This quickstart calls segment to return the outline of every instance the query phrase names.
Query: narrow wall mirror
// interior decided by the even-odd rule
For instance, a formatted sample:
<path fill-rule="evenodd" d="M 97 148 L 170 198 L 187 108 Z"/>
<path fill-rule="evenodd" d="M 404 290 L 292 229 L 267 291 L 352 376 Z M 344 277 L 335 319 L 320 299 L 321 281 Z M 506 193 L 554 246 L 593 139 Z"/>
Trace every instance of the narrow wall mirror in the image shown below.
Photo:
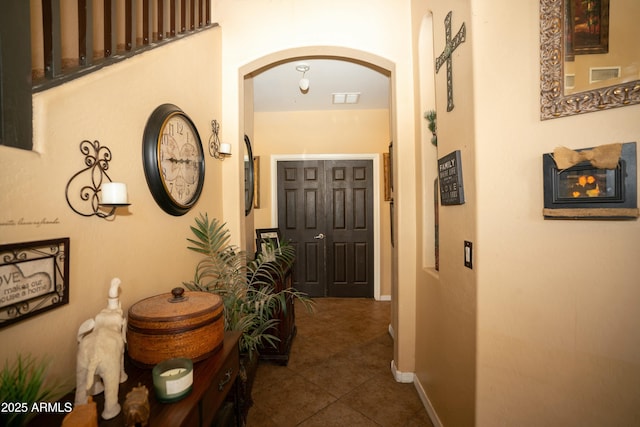
<path fill-rule="evenodd" d="M 245 146 L 244 161 L 244 177 L 245 209 L 245 216 L 248 216 L 253 206 L 254 194 L 254 185 L 255 175 L 251 142 L 249 138 L 246 134 L 244 137 Z"/>
<path fill-rule="evenodd" d="M 562 0 L 540 0 L 541 119 L 545 120 L 636 104 L 640 103 L 640 51 L 637 46 L 637 42 L 640 38 L 640 26 L 636 24 L 640 16 L 640 0 L 594 0 L 590 1 Z M 608 19 L 605 49 L 578 52 L 573 45 L 576 32 L 581 30 L 579 19 L 586 13 L 581 9 L 587 4 L 591 4 L 598 8 L 599 18 Z M 605 28 L 599 27 L 597 29 L 587 28 L 586 31 L 601 31 Z"/>

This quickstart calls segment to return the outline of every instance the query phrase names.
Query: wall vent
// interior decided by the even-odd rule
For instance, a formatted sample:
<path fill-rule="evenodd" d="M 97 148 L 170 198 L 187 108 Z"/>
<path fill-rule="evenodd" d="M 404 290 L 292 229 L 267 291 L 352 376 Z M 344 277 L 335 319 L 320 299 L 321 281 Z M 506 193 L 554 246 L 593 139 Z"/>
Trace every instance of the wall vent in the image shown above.
<path fill-rule="evenodd" d="M 594 67 L 590 68 L 590 83 L 594 83 L 606 80 L 613 79 L 621 77 L 620 76 L 621 67 Z"/>
<path fill-rule="evenodd" d="M 566 74 L 565 77 L 565 86 L 564 84 L 565 89 L 571 89 L 575 88 L 575 74 Z"/>
<path fill-rule="evenodd" d="M 355 92 L 351 93 L 332 93 L 332 100 L 333 104 L 356 104 L 359 102 L 360 92 Z"/>

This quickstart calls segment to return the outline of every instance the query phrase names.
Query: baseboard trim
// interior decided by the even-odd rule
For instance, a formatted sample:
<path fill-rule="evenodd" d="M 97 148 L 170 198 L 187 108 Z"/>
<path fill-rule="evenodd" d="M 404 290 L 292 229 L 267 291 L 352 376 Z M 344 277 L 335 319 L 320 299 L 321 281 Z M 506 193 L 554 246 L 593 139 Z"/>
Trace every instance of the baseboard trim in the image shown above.
<path fill-rule="evenodd" d="M 391 360 L 391 370 L 396 381 L 402 383 L 410 383 L 414 382 L 414 376 L 415 376 L 413 372 L 403 372 L 398 370 L 395 364 L 395 360 Z"/>
<path fill-rule="evenodd" d="M 381 301 L 391 301 L 391 295 L 380 295 L 378 300 Z"/>
<path fill-rule="evenodd" d="M 421 400 L 434 427 L 443 427 L 443 425 L 436 413 L 424 389 L 418 380 L 417 376 L 414 376 L 414 385 Z"/>
<path fill-rule="evenodd" d="M 434 427 L 443 427 L 442 423 L 436 413 L 436 412 L 418 378 L 413 372 L 403 372 L 398 370 L 395 364 L 395 360 L 391 360 L 391 370 L 395 380 L 401 383 L 413 383 L 421 400 Z M 394 329 L 390 323 L 388 327 L 388 332 L 393 339 L 394 337 Z"/>

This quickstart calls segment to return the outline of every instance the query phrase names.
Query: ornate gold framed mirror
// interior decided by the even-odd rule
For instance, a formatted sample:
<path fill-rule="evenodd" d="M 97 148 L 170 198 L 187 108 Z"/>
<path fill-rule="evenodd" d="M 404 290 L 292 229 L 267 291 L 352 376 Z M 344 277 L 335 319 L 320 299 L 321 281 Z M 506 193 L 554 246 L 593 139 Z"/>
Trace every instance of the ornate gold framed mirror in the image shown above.
<path fill-rule="evenodd" d="M 621 66 L 627 76 L 624 75 L 612 85 L 579 91 L 569 91 L 565 84 L 572 76 L 566 74 L 565 50 L 566 46 L 567 23 L 571 22 L 566 13 L 569 0 L 540 0 L 541 113 L 541 120 L 551 119 L 636 104 L 640 103 L 640 59 L 636 57 L 631 64 Z M 617 17 L 638 19 L 638 0 L 618 0 L 612 3 L 610 7 L 628 7 L 634 10 L 611 10 L 609 27 L 611 44 L 620 43 L 614 37 Z M 637 54 L 637 37 L 633 37 L 629 42 L 631 48 Z M 640 28 L 636 23 L 624 28 Z M 619 57 L 612 55 L 612 61 L 618 61 Z M 589 67 L 590 71 L 598 67 Z M 616 49 L 614 44 L 611 50 Z"/>

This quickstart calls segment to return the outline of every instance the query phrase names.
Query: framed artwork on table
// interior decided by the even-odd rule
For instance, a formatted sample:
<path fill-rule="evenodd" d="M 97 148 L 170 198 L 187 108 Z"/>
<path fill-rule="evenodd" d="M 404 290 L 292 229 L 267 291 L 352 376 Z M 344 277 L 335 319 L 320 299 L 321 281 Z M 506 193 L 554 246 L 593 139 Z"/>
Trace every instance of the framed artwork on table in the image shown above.
<path fill-rule="evenodd" d="M 279 228 L 264 228 L 262 229 L 256 229 L 256 244 L 257 252 L 262 253 L 266 252 L 267 245 L 271 245 L 275 249 L 280 249 L 280 240 L 281 236 Z"/>

